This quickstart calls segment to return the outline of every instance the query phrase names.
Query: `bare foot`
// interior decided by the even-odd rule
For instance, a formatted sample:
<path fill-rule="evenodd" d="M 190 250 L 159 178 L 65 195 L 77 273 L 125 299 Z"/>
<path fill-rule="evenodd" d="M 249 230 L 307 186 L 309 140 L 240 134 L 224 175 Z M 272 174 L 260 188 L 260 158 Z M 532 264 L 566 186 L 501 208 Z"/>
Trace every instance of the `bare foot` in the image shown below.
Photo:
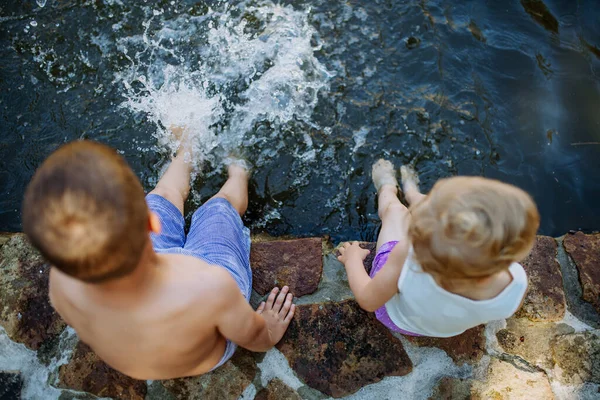
<path fill-rule="evenodd" d="M 271 292 L 266 302 L 262 302 L 256 311 L 257 313 L 262 315 L 266 322 L 269 333 L 269 336 L 273 345 L 277 344 L 281 339 L 288 327 L 295 312 L 295 305 L 292 304 L 293 296 L 289 291 L 289 286 L 284 286 L 278 296 L 279 288 L 275 287 Z"/>
<path fill-rule="evenodd" d="M 400 168 L 402 185 L 404 193 L 414 190 L 418 191 L 420 189 L 418 188 L 419 180 L 418 175 L 414 169 L 409 165 L 404 165 Z"/>
<path fill-rule="evenodd" d="M 228 173 L 229 177 L 234 177 L 239 176 L 247 180 L 249 179 L 249 169 L 248 169 L 245 161 L 243 160 L 235 160 L 228 165 Z"/>
<path fill-rule="evenodd" d="M 396 178 L 395 170 L 393 164 L 387 160 L 381 159 L 372 165 L 372 179 L 375 187 L 378 193 L 384 185 L 392 185 L 395 189 L 399 186 Z"/>

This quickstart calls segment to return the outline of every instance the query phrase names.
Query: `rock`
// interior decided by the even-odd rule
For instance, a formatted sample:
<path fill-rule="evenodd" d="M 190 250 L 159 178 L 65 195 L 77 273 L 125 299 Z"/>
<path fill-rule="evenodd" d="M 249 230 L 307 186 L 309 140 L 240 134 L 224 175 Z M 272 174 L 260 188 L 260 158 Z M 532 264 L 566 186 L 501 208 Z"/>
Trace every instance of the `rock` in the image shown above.
<path fill-rule="evenodd" d="M 562 275 L 559 263 L 556 259 L 557 251 L 557 243 L 553 238 L 545 236 L 538 236 L 531 253 L 522 263 L 523 266 L 528 276 L 529 287 L 523 305 L 515 315 L 518 317 L 526 317 L 533 321 L 560 321 L 564 316 L 566 307 L 565 298 L 563 287 Z"/>
<path fill-rule="evenodd" d="M 506 353 L 520 357 L 532 365 L 547 369 L 551 369 L 553 365 L 553 361 L 551 355 L 551 344 L 556 336 L 574 332 L 573 328 L 565 324 L 558 324 L 551 322 L 533 322 L 525 318 L 513 318 L 507 319 L 507 325 L 505 329 L 498 331 L 496 335 L 500 346 Z"/>
<path fill-rule="evenodd" d="M 421 41 L 420 39 L 412 36 L 406 40 L 406 46 L 408 49 L 412 49 L 416 48 L 420 45 Z"/>
<path fill-rule="evenodd" d="M 471 400 L 471 394 L 472 380 L 449 377 L 443 377 L 434 388 L 429 400 Z"/>
<path fill-rule="evenodd" d="M 554 399 L 554 395 L 547 376 L 542 372 L 530 372 L 516 368 L 509 363 L 493 358 L 490 363 L 485 381 L 480 381 L 474 380 L 472 385 L 471 394 L 473 399 L 515 400 L 520 399 L 524 400 L 537 399 Z"/>
<path fill-rule="evenodd" d="M 486 43 L 486 39 L 481 30 L 473 20 L 470 20 L 470 22 L 468 26 L 468 29 L 471 33 L 474 38 L 481 42 Z"/>
<path fill-rule="evenodd" d="M 20 372 L 16 371 L 0 371 L 0 399 L 21 399 L 21 392 L 23 384 Z"/>
<path fill-rule="evenodd" d="M 251 352 L 241 348 L 238 348 L 232 359 L 214 371 L 203 375 L 162 381 L 162 385 L 178 400 L 217 400 L 238 399 L 244 391 L 252 382 L 257 372 L 257 366 Z"/>
<path fill-rule="evenodd" d="M 485 353 L 486 340 L 484 333 L 484 326 L 481 325 L 466 331 L 460 335 L 449 338 L 439 338 L 423 337 L 405 336 L 410 342 L 420 347 L 435 347 L 444 350 L 458 365 L 462 365 L 466 362 L 470 364 L 477 363 Z"/>
<path fill-rule="evenodd" d="M 558 21 L 550 11 L 546 5 L 542 0 L 521 0 L 521 3 L 524 9 L 532 18 L 546 29 L 554 33 L 558 33 L 559 27 Z"/>
<path fill-rule="evenodd" d="M 62 365 L 59 369 L 59 383 L 57 387 L 87 392 L 100 397 L 108 397 L 116 399 L 129 400 L 143 400 L 147 392 L 146 382 L 131 378 L 111 368 L 105 363 L 83 342 L 79 342 L 74 351 L 68 364 Z"/>
<path fill-rule="evenodd" d="M 354 300 L 349 300 L 338 303 L 328 303 L 297 306 L 295 315 L 285 335 L 277 347 L 287 358 L 291 367 L 307 385 L 330 396 L 339 397 L 354 393 L 362 387 L 379 381 L 387 376 L 403 376 L 412 371 L 412 363 L 406 353 L 400 340 L 394 337 L 373 315 L 362 310 Z"/>
<path fill-rule="evenodd" d="M 566 250 L 574 261 L 579 272 L 579 276 L 583 292 L 583 299 L 587 302 L 591 303 L 600 314 L 600 234 L 593 234 L 587 235 L 580 232 L 576 233 L 566 235 L 563 242 Z"/>
<path fill-rule="evenodd" d="M 276 378 L 269 382 L 268 386 L 256 394 L 254 400 L 302 400 L 301 396 L 294 390 L 288 386 L 282 381 Z"/>
<path fill-rule="evenodd" d="M 48 288 L 49 266 L 38 252 L 29 243 L 24 234 L 13 234 L 0 249 L 0 323 L 12 340 L 24 344 L 31 349 L 37 350 L 46 342 L 57 338 L 66 325 L 51 306 L 48 296 Z"/>
<path fill-rule="evenodd" d="M 557 337 L 552 346 L 552 356 L 556 365 L 554 370 L 556 378 L 562 383 L 570 385 L 577 385 L 586 382 L 590 382 L 600 384 L 600 330 L 594 330 L 585 332 L 561 336 Z"/>
<path fill-rule="evenodd" d="M 276 286 L 289 285 L 291 293 L 298 297 L 315 292 L 318 287 L 323 268 L 322 238 L 309 238 L 307 239 L 282 240 L 259 242 L 253 242 L 250 257 L 253 275 L 253 289 L 263 296 Z"/>

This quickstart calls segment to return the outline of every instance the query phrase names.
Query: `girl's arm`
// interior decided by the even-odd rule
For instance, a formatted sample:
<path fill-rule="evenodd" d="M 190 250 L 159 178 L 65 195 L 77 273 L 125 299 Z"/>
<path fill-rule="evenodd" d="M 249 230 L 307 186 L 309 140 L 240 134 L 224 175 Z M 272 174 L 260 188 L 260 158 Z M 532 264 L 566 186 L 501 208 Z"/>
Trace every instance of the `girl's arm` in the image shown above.
<path fill-rule="evenodd" d="M 366 311 L 373 312 L 382 306 L 398 292 L 397 284 L 403 265 L 408 253 L 408 248 L 407 243 L 399 243 L 395 246 L 383 268 L 372 280 L 365 270 L 362 262 L 369 253 L 369 250 L 361 249 L 357 241 L 350 243 L 345 243 L 340 249 L 340 254 L 338 260 L 344 263 L 347 273 L 350 287 L 359 305 Z"/>

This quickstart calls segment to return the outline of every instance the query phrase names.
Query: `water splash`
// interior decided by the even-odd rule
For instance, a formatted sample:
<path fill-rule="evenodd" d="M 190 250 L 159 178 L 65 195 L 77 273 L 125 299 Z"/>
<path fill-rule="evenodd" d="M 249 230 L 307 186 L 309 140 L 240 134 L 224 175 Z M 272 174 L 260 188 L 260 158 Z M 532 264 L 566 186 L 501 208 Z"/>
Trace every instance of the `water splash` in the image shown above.
<path fill-rule="evenodd" d="M 171 125 L 188 126 L 199 160 L 219 161 L 230 152 L 239 152 L 240 147 L 259 146 L 259 154 L 252 154 L 252 161 L 259 165 L 270 156 L 282 138 L 282 129 L 291 123 L 315 127 L 311 119 L 320 91 L 327 89 L 331 75 L 313 54 L 319 49 L 318 38 L 315 29 L 308 23 L 308 12 L 260 1 L 257 6 L 243 2 L 237 5 L 208 11 L 202 16 L 179 15 L 175 20 L 163 20 L 162 10 L 155 10 L 145 25 L 145 32 L 141 35 L 123 38 L 118 42 L 118 48 L 131 64 L 129 68 L 117 74 L 116 81 L 124 84 L 126 100 L 121 106 L 137 114 L 142 114 L 157 127 L 156 134 L 159 145 L 173 151 L 177 145 L 166 130 Z M 305 134 L 299 142 L 304 152 L 294 154 L 306 162 L 315 158 L 311 137 Z"/>

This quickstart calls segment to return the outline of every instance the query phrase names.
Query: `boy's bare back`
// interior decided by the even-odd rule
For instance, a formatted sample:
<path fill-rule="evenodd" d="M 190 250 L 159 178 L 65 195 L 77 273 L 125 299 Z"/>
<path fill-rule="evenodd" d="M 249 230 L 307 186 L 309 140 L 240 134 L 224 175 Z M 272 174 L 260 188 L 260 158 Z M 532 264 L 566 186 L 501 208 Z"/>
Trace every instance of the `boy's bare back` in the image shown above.
<path fill-rule="evenodd" d="M 158 255 L 159 263 L 147 270 L 143 286 L 129 287 L 126 282 L 116 288 L 109 297 L 94 290 L 94 286 L 72 278 L 53 267 L 50 278 L 50 297 L 53 305 L 69 325 L 73 327 L 84 342 L 89 344 L 100 357 L 112 367 L 132 377 L 140 379 L 165 379 L 202 374 L 211 370 L 223 356 L 226 343 L 225 334 L 240 345 L 253 347 L 253 337 L 244 334 L 253 326 L 247 314 L 250 307 L 229 274 L 220 267 L 211 265 L 197 258 L 183 255 Z M 281 332 L 273 331 L 273 336 L 280 336 L 288 325 L 284 321 L 290 307 L 285 305 L 277 315 Z M 263 312 L 262 317 L 270 316 Z"/>

